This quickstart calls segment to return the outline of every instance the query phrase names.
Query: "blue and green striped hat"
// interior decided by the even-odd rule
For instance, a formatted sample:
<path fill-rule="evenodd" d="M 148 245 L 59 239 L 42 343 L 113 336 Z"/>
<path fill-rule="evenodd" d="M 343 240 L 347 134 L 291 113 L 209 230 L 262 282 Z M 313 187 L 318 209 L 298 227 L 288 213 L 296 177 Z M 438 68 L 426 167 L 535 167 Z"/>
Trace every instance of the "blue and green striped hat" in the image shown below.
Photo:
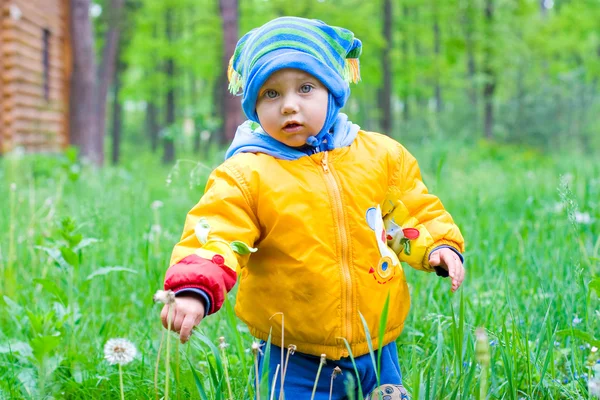
<path fill-rule="evenodd" d="M 361 41 L 349 30 L 328 25 L 321 21 L 294 17 L 282 17 L 273 20 L 258 28 L 251 30 L 238 41 L 234 54 L 231 59 L 228 73 L 229 81 L 229 90 L 236 95 L 242 90 L 242 108 L 249 119 L 260 124 L 256 111 L 256 101 L 260 89 L 269 76 L 280 69 L 293 68 L 302 70 L 318 78 L 329 89 L 328 115 L 322 131 L 307 143 L 318 147 L 335 121 L 337 115 L 346 102 L 350 92 L 349 83 L 356 83 L 360 80 L 359 59 L 362 49 Z"/>

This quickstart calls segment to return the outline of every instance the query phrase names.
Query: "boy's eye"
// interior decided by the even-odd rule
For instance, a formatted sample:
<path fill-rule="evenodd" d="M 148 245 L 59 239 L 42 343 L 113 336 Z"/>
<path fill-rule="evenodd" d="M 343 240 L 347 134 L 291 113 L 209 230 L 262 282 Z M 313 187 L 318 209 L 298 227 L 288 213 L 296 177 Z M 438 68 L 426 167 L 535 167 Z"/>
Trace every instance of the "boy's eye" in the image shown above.
<path fill-rule="evenodd" d="M 307 85 L 303 85 L 300 89 L 301 93 L 308 93 L 312 91 L 313 89 L 314 88 L 310 85 L 306 84 Z"/>
<path fill-rule="evenodd" d="M 278 93 L 274 90 L 270 89 L 266 91 L 265 90 L 264 96 L 271 99 L 276 98 Z"/>

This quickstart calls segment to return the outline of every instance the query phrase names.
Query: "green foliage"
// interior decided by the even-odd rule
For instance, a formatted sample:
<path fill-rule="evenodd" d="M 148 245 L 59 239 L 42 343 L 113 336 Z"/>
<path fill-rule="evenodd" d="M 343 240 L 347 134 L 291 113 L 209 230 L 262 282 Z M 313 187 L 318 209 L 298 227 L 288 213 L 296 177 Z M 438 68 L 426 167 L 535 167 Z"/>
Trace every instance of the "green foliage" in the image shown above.
<path fill-rule="evenodd" d="M 362 82 L 352 86 L 352 96 L 345 110 L 355 122 L 369 130 L 377 130 L 380 123 L 379 96 L 382 80 L 381 50 L 388 48 L 391 55 L 394 128 L 401 132 L 411 131 L 414 125 L 436 125 L 448 118 L 456 120 L 460 114 L 466 123 L 476 128 L 468 131 L 472 140 L 483 136 L 483 89 L 486 82 L 496 82 L 493 104 L 495 115 L 493 134 L 497 140 L 535 146 L 541 148 L 577 148 L 592 151 L 600 148 L 600 137 L 597 133 L 600 98 L 598 91 L 600 76 L 600 5 L 596 0 L 548 1 L 549 9 L 542 9 L 540 0 L 402 0 L 392 3 L 392 36 L 386 39 L 383 33 L 383 0 L 368 2 L 353 0 L 334 1 L 328 0 L 248 0 L 239 3 L 239 37 L 275 17 L 289 15 L 320 19 L 352 30 L 363 41 L 364 51 L 361 60 Z M 139 119 L 145 103 L 152 102 L 164 117 L 165 92 L 172 87 L 176 90 L 177 127 L 166 127 L 163 132 L 180 132 L 186 121 L 195 120 L 197 132 L 206 129 L 219 135 L 223 116 L 217 105 L 225 94 L 223 59 L 223 36 L 219 2 L 211 0 L 137 0 L 128 4 L 126 40 L 123 51 L 127 65 L 122 98 L 136 107 L 129 107 L 127 119 Z M 438 112 L 434 108 L 436 82 L 439 82 L 444 111 Z M 100 48 L 106 21 L 103 14 L 95 19 Z M 175 66 L 175 76 L 170 78 L 164 73 L 166 59 L 173 59 Z M 144 136 L 141 122 L 136 122 L 131 128 L 137 137 L 133 141 Z M 172 15 L 174 27 L 170 37 L 166 31 L 166 15 Z M 189 146 L 191 138 L 182 136 L 176 146 Z M 490 20 L 485 16 L 487 4 L 492 4 L 493 15 Z M 218 122 L 216 126 L 209 126 L 197 118 Z M 433 24 L 437 22 L 439 34 L 437 45 Z"/>
<path fill-rule="evenodd" d="M 489 398 L 562 398 L 587 399 L 587 380 L 599 355 L 591 349 L 600 339 L 599 309 L 600 235 L 599 227 L 600 165 L 595 159 L 583 164 L 579 153 L 551 156 L 520 146 L 486 142 L 450 141 L 430 136 L 421 144 L 407 146 L 419 160 L 430 190 L 440 196 L 467 237 L 467 278 L 459 296 L 450 294 L 448 281 L 426 273 L 405 269 L 412 298 L 411 311 L 398 344 L 404 383 L 414 398 L 472 398 L 478 395 L 481 371 L 474 357 L 474 328 L 484 326 L 490 339 Z M 161 286 L 173 244 L 179 239 L 186 211 L 198 200 L 210 169 L 220 161 L 222 153 L 216 153 L 200 170 L 195 163 L 179 162 L 176 172 L 160 166 L 147 154 L 126 157 L 124 166 L 99 170 L 84 165 L 78 180 L 69 179 L 69 170 L 58 167 L 40 173 L 39 165 L 59 166 L 63 159 L 38 156 L 0 160 L 0 196 L 8 200 L 7 207 L 0 207 L 0 371 L 0 394 L 11 399 L 52 397 L 71 398 L 117 397 L 119 390 L 118 372 L 103 360 L 102 347 L 108 338 L 126 337 L 137 345 L 140 355 L 130 364 L 123 367 L 126 398 L 154 398 L 153 374 L 161 333 L 158 307 L 152 305 L 151 296 Z M 253 356 L 247 352 L 253 342 L 245 326 L 233 315 L 234 292 L 219 313 L 204 320 L 187 345 L 178 347 L 180 363 L 172 362 L 171 398 L 229 398 L 224 374 L 227 367 L 234 399 L 253 398 Z M 159 388 L 164 387 L 165 371 L 160 367 Z M 230 345 L 223 350 L 218 346 L 221 335 Z M 386 310 L 382 310 L 381 323 L 385 324 Z M 16 243 L 11 257 L 10 242 Z M 447 154 L 441 167 L 441 154 Z"/>

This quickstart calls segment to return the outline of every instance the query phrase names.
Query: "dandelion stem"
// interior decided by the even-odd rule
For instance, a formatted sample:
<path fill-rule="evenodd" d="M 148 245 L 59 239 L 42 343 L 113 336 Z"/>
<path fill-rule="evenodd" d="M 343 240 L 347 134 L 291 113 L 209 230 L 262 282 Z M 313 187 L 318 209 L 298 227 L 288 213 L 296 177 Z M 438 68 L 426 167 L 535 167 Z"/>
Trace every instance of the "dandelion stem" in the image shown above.
<path fill-rule="evenodd" d="M 475 352 L 475 357 L 478 362 L 481 366 L 479 400 L 485 400 L 486 398 L 488 384 L 487 383 L 487 376 L 488 370 L 490 363 L 491 358 L 489 346 L 489 340 L 485 329 L 481 328 L 476 328 L 475 337 L 476 335 Z"/>
<path fill-rule="evenodd" d="M 333 399 L 332 398 L 333 388 L 333 382 L 336 377 L 342 373 L 341 367 L 337 366 L 333 369 L 331 376 L 330 385 L 329 400 Z"/>
<path fill-rule="evenodd" d="M 176 355 L 175 353 L 176 361 L 176 383 L 177 387 L 176 389 L 177 399 L 179 400 L 180 396 L 179 388 L 180 386 L 180 341 L 176 341 Z"/>
<path fill-rule="evenodd" d="M 259 379 L 258 356 L 258 352 L 255 352 L 254 357 L 255 376 L 256 386 L 256 400 L 260 400 L 260 394 Z M 268 362 L 268 360 L 265 361 Z"/>
<path fill-rule="evenodd" d="M 271 392 L 270 400 L 273 400 L 275 395 L 275 388 L 277 380 L 277 379 L 281 365 L 282 364 L 278 364 L 275 372 L 272 385 Z"/>
<path fill-rule="evenodd" d="M 160 361 L 160 357 L 162 352 L 163 343 L 164 343 L 165 332 L 163 329 L 162 333 L 158 351 L 155 369 L 154 382 L 155 396 L 156 400 L 159 400 L 158 387 L 158 377 Z"/>
<path fill-rule="evenodd" d="M 486 367 L 482 367 L 480 379 L 480 389 L 479 398 L 480 400 L 484 400 L 486 399 L 487 387 L 487 369 Z"/>
<path fill-rule="evenodd" d="M 228 386 L 229 400 L 234 400 L 233 397 L 230 379 L 229 374 L 229 368 L 227 355 L 225 349 L 226 346 L 224 337 L 220 337 L 219 340 L 220 340 L 220 344 L 221 354 L 223 361 L 225 373 L 227 386 Z"/>
<path fill-rule="evenodd" d="M 330 387 L 329 396 L 329 400 L 333 399 L 332 398 L 333 386 L 333 382 L 335 378 L 335 375 L 332 373 L 330 381 Z"/>
<path fill-rule="evenodd" d="M 170 337 L 169 332 L 171 331 L 172 319 L 172 311 L 173 305 L 169 303 L 167 316 L 168 324 L 166 344 L 166 364 L 165 362 L 166 367 L 165 376 L 166 374 L 165 381 L 165 388 L 164 399 L 169 400 L 169 390 L 170 368 Z"/>
<path fill-rule="evenodd" d="M 281 336 L 281 346 L 280 344 L 281 352 L 281 361 L 280 365 L 283 372 L 284 362 L 284 354 L 283 349 L 285 345 L 284 342 L 284 315 L 282 312 L 278 312 L 274 314 L 268 319 L 272 319 L 275 315 L 279 315 L 280 314 L 282 319 Z M 279 398 L 281 399 L 283 395 L 283 376 L 280 385 L 280 394 Z"/>
<path fill-rule="evenodd" d="M 323 365 L 325 364 L 326 356 L 325 354 L 322 354 L 321 357 L 317 373 L 315 380 L 311 397 L 311 400 L 314 400 L 315 395 L 318 383 L 318 382 L 322 368 Z"/>
<path fill-rule="evenodd" d="M 120 386 L 120 390 L 121 400 L 124 400 L 124 392 L 123 377 L 122 366 L 123 365 L 119 364 L 119 374 Z"/>
<path fill-rule="evenodd" d="M 296 347 L 295 345 L 289 345 L 287 351 L 287 353 L 284 365 L 282 367 L 281 388 L 280 394 L 279 396 L 279 400 L 283 400 L 284 398 L 284 390 L 283 392 L 284 383 L 287 371 L 287 367 L 289 360 L 290 354 L 294 354 Z"/>

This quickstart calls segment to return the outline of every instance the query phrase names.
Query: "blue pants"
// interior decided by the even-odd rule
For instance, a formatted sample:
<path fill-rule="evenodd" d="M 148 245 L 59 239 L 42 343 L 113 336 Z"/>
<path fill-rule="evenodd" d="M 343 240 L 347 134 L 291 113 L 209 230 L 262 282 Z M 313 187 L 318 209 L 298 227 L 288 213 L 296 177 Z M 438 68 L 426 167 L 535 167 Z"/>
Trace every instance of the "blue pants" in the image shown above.
<path fill-rule="evenodd" d="M 294 355 L 290 355 L 284 383 L 284 393 L 286 399 L 310 399 L 317 373 L 320 361 L 319 357 L 296 352 Z M 355 388 L 354 393 L 355 399 L 359 399 L 357 378 L 351 358 L 343 358 L 339 360 L 330 360 L 322 367 L 317 386 L 315 400 L 329 400 L 331 377 L 335 366 L 341 368 L 342 374 L 333 379 L 333 400 L 340 400 L 347 399 L 346 388 L 349 374 L 353 378 Z M 402 385 L 402 381 L 397 352 L 396 343 L 392 342 L 382 348 L 380 384 Z M 369 353 L 355 359 L 363 395 L 365 397 L 377 387 L 377 378 L 371 357 Z M 271 344 L 269 366 L 269 391 L 272 384 L 277 365 L 281 363 L 281 348 Z M 279 371 L 275 388 L 275 399 L 279 398 L 281 378 L 281 371 Z M 259 371 L 263 370 L 264 357 L 259 357 Z M 260 398 L 270 398 L 262 392 Z M 287 353 L 287 349 L 284 349 L 284 363 Z M 378 351 L 374 351 L 376 363 Z"/>

